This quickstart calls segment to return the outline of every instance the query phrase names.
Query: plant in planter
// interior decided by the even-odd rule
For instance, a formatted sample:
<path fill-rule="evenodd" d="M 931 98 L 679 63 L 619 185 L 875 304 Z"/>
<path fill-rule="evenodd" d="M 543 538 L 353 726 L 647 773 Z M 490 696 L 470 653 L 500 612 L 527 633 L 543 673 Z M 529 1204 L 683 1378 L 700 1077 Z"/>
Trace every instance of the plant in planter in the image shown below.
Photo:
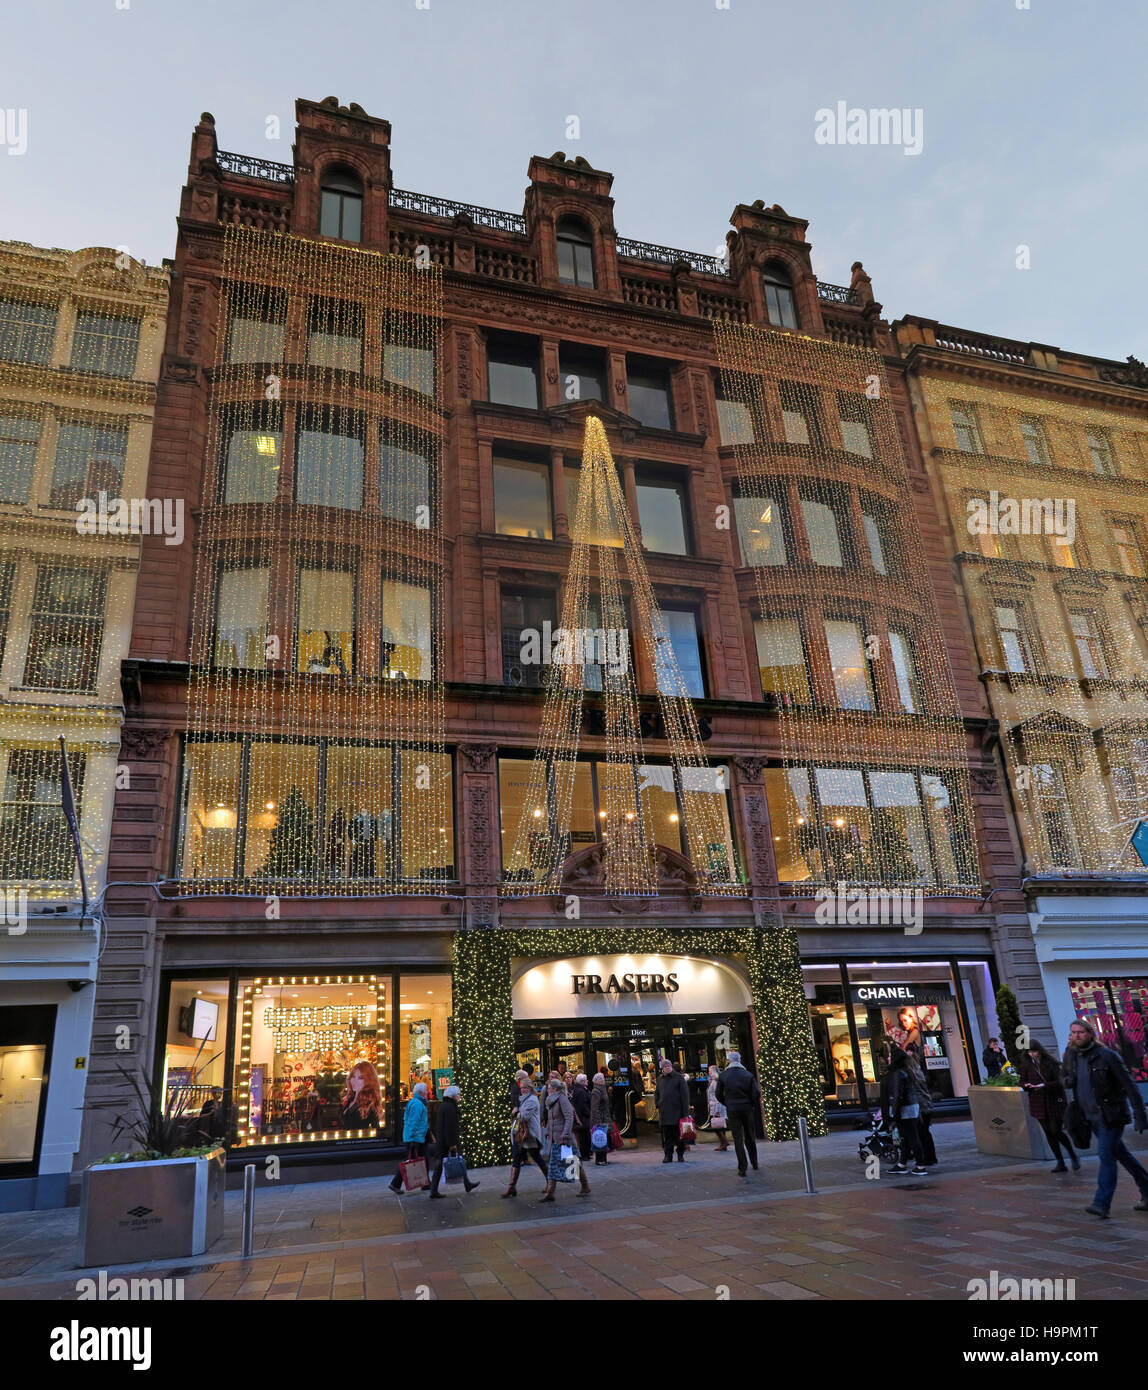
<path fill-rule="evenodd" d="M 1019 1006 L 1015 994 L 1007 984 L 1002 984 L 996 992 L 996 1008 L 1001 1042 L 1010 1063 L 1014 1069 L 1019 1065 L 1020 1057 L 1019 1043 L 1022 1036 L 1022 1025 L 1019 1013 Z"/>
<path fill-rule="evenodd" d="M 195 1076 L 202 1070 L 193 1065 L 187 1080 L 166 1095 L 164 1087 L 149 1076 L 140 1077 L 121 1069 L 133 1092 L 134 1104 L 111 1127 L 116 1142 L 126 1138 L 130 1144 L 90 1166 L 83 1174 L 80 1227 L 82 1266 L 91 1267 L 201 1254 L 222 1232 L 225 1150 L 220 1142 L 199 1132 L 198 1117 L 188 1115 Z M 202 1042 L 194 1062 L 203 1054 Z"/>

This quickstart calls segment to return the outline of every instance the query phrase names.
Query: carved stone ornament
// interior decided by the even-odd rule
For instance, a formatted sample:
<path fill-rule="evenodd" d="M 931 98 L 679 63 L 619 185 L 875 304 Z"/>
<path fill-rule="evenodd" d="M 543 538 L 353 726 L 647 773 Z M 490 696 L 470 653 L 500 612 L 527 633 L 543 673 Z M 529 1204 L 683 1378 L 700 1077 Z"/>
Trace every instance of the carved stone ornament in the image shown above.
<path fill-rule="evenodd" d="M 459 746 L 459 751 L 472 771 L 487 771 L 497 753 L 497 745 L 491 744 L 485 744 L 471 745 L 465 744 Z"/>
<path fill-rule="evenodd" d="M 171 730 L 127 725 L 121 731 L 120 750 L 122 754 L 133 759 L 151 760 L 157 749 L 162 749 L 170 734 Z"/>
<path fill-rule="evenodd" d="M 598 842 L 572 854 L 564 861 L 562 872 L 562 891 L 570 893 L 605 891 L 607 884 L 606 857 L 609 851 L 607 843 Z M 650 851 L 653 857 L 656 876 L 656 888 L 659 893 L 667 891 L 697 892 L 699 888 L 699 876 L 692 862 L 679 852 L 662 845 L 654 845 Z"/>
<path fill-rule="evenodd" d="M 747 781 L 756 782 L 768 764 L 768 760 L 760 757 L 740 756 L 732 760 L 740 776 Z"/>
<path fill-rule="evenodd" d="M 970 769 L 970 779 L 973 790 L 978 793 L 985 795 L 992 794 L 997 789 L 997 775 L 995 770 L 991 768 Z"/>

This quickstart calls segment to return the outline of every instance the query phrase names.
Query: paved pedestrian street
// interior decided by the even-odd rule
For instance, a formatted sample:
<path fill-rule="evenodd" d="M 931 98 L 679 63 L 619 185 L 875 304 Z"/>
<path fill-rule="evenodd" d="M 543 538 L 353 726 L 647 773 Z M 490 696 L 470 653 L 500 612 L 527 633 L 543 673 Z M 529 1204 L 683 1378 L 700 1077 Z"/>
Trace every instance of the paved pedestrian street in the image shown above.
<path fill-rule="evenodd" d="M 572 1186 L 560 1187 L 556 1203 L 537 1206 L 543 1183 L 539 1172 L 523 1173 L 517 1200 L 502 1200 L 508 1170 L 483 1170 L 478 1193 L 431 1202 L 425 1194 L 392 1195 L 383 1177 L 263 1186 L 256 1203 L 256 1254 L 246 1261 L 239 1256 L 241 1193 L 228 1192 L 224 1237 L 203 1258 L 108 1272 L 183 1278 L 186 1300 L 464 1299 L 882 1299 L 896 1296 L 967 1301 L 970 1279 L 1075 1279 L 1075 1300 L 1148 1299 L 1148 1215 L 1131 1211 L 1137 1192 L 1122 1174 L 1111 1221 L 1101 1222 L 1083 1212 L 1095 1188 L 1096 1159 L 1085 1155 L 1081 1174 L 1052 1175 L 1050 1165 L 988 1157 L 975 1151 L 970 1123 L 956 1122 L 935 1127 L 940 1164 L 931 1177 L 865 1179 L 853 1131 L 813 1141 L 817 1194 L 805 1194 L 797 1145 L 763 1146 L 761 1171 L 738 1180 L 732 1154 L 701 1143 L 685 1164 L 662 1165 L 652 1145 L 614 1157 L 605 1169 L 591 1167 L 592 1195 L 581 1200 Z M 78 1217 L 74 1209 L 0 1216 L 0 1298 L 63 1300 L 76 1298 L 75 1239 Z M 1130 1136 L 1130 1145 L 1144 1157 L 1144 1136 Z"/>

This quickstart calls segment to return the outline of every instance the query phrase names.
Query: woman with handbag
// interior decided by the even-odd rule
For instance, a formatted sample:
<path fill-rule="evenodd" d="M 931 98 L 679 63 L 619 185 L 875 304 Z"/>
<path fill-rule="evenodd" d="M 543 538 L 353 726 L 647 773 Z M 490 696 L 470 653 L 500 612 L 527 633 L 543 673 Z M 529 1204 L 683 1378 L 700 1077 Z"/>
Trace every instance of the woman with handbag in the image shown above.
<path fill-rule="evenodd" d="M 912 1082 L 913 1092 L 919 1106 L 918 1126 L 923 1156 L 922 1163 L 925 1167 L 935 1166 L 938 1161 L 934 1143 L 931 1133 L 931 1121 L 934 1105 L 926 1074 L 921 1068 L 919 1052 L 915 1044 L 909 1043 L 905 1049 L 908 1059 L 907 1068 Z"/>
<path fill-rule="evenodd" d="M 589 1195 L 591 1189 L 584 1169 L 579 1161 L 573 1145 L 574 1111 L 561 1078 L 556 1076 L 548 1080 L 546 1106 L 547 1110 L 547 1129 L 550 1147 L 546 1190 L 539 1203 L 554 1201 L 557 1183 L 573 1181 L 572 1169 L 576 1171 L 581 1183 L 579 1195 Z"/>
<path fill-rule="evenodd" d="M 515 1197 L 517 1193 L 517 1184 L 523 1162 L 534 1162 L 548 1180 L 547 1164 L 541 1158 L 542 1137 L 540 1119 L 540 1104 L 530 1076 L 523 1071 L 520 1081 L 520 1098 L 512 1132 L 512 1172 L 507 1190 L 501 1195 L 505 1198 Z"/>
<path fill-rule="evenodd" d="M 1074 1171 L 1079 1171 L 1081 1166 L 1074 1149 L 1064 1129 L 1064 1119 L 1067 1107 L 1067 1095 L 1061 1076 L 1061 1066 L 1041 1044 L 1033 1040 L 1020 1062 L 1019 1073 L 1022 1087 L 1028 1095 L 1030 1115 L 1039 1122 L 1057 1161 L 1051 1172 L 1066 1172 L 1065 1156 L 1069 1159 Z"/>
<path fill-rule="evenodd" d="M 727 1128 L 727 1109 L 717 1098 L 716 1092 L 718 1079 L 720 1074 L 719 1069 L 716 1065 L 710 1065 L 708 1069 L 707 1103 L 711 1129 L 718 1137 L 718 1152 L 730 1150 Z"/>
<path fill-rule="evenodd" d="M 593 1078 L 590 1094 L 590 1127 L 591 1141 L 596 1165 L 605 1165 L 608 1160 L 609 1143 L 608 1134 L 612 1123 L 610 1101 L 604 1074 L 598 1071 Z M 602 1142 L 598 1145 L 594 1143 L 595 1131 L 601 1131 Z"/>
<path fill-rule="evenodd" d="M 430 1186 L 425 1181 L 425 1153 L 427 1141 L 433 1142 L 433 1136 L 429 1135 L 428 1089 L 426 1083 L 420 1081 L 414 1087 L 411 1095 L 406 1104 L 403 1120 L 403 1140 L 407 1147 L 407 1157 L 390 1183 L 391 1190 L 399 1194 L 404 1186 L 403 1169 L 406 1163 L 420 1159 L 424 1159 L 424 1181 L 419 1190 L 425 1190 Z"/>
<path fill-rule="evenodd" d="M 457 1152 L 460 1139 L 460 1125 L 458 1103 L 460 1092 L 458 1085 L 451 1085 L 445 1089 L 436 1119 L 438 1152 L 438 1160 L 431 1183 L 430 1198 L 439 1198 L 443 1195 L 438 1190 L 447 1160 L 451 1158 L 462 1164 L 462 1178 L 466 1193 L 480 1186 L 479 1182 L 470 1180 L 465 1168 L 465 1162 Z"/>

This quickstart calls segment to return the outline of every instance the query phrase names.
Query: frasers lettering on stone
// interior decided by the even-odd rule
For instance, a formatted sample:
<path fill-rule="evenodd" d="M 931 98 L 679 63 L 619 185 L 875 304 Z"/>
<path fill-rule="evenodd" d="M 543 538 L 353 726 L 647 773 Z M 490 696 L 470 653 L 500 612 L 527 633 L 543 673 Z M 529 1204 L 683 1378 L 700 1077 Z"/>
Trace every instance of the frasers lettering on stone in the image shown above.
<path fill-rule="evenodd" d="M 681 988 L 675 972 L 663 973 L 627 973 L 620 976 L 612 973 L 604 979 L 601 974 L 574 974 L 571 978 L 571 994 L 585 996 L 589 995 L 675 993 Z"/>

